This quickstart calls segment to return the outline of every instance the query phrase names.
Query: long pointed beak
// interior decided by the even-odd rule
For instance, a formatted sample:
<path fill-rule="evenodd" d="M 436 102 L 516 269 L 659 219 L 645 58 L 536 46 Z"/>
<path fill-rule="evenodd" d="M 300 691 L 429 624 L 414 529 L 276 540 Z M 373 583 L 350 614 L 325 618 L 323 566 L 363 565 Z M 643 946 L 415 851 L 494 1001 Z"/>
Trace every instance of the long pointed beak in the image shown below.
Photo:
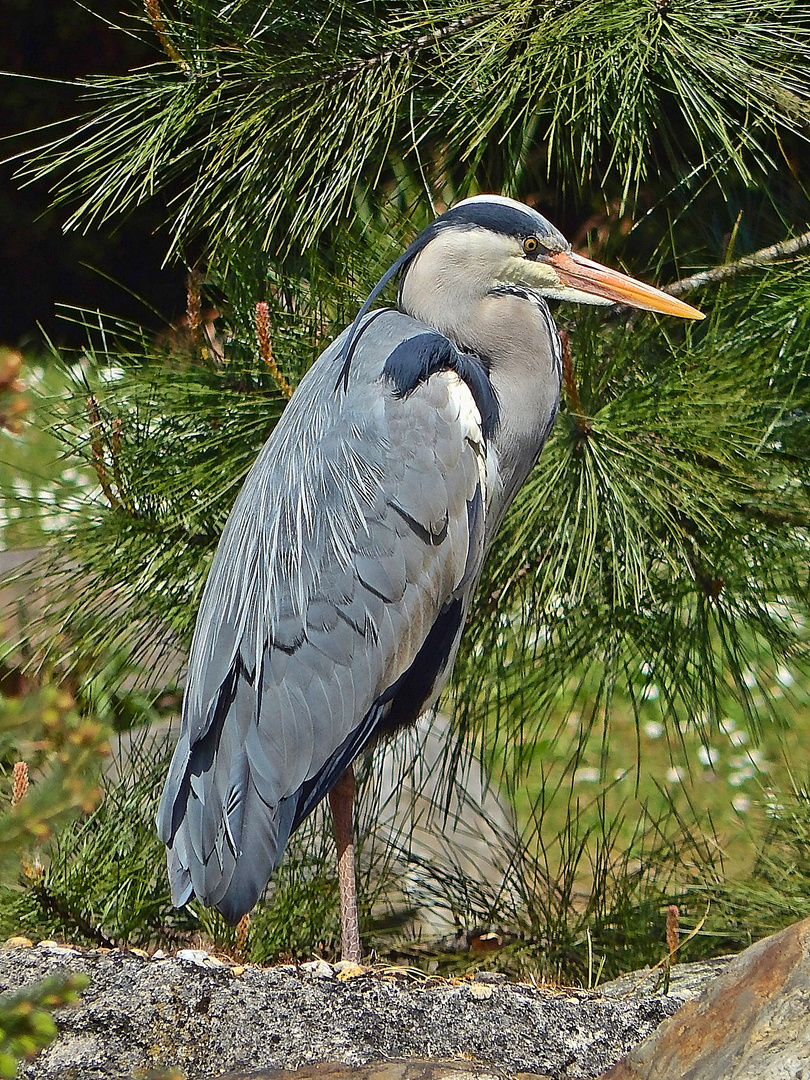
<path fill-rule="evenodd" d="M 613 302 L 680 317 L 701 320 L 706 316 L 697 309 L 653 287 L 570 251 L 546 256 L 545 261 L 553 267 L 563 284 L 579 291 L 600 297 Z"/>

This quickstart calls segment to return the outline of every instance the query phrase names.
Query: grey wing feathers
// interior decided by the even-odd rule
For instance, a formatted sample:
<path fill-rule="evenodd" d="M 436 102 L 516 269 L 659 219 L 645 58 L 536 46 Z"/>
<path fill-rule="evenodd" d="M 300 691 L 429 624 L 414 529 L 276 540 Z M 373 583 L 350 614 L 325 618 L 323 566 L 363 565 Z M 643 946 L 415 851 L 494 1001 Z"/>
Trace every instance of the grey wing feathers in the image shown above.
<path fill-rule="evenodd" d="M 173 899 L 182 904 L 194 893 L 234 920 L 253 906 L 280 859 L 291 830 L 339 777 L 331 775 L 351 761 L 391 702 L 384 695 L 412 666 L 450 599 L 458 600 L 457 629 L 433 675 L 412 684 L 434 700 L 451 668 L 470 592 L 483 562 L 486 497 L 480 419 L 468 390 L 453 372 L 437 372 L 404 397 L 387 384 L 381 370 L 391 350 L 425 328 L 401 313 L 375 315 L 358 343 L 347 391 L 335 389 L 341 338 L 323 355 L 302 382 L 246 480 L 226 526 L 207 583 L 192 644 L 181 731 L 158 815 L 159 835 L 168 844 Z"/>

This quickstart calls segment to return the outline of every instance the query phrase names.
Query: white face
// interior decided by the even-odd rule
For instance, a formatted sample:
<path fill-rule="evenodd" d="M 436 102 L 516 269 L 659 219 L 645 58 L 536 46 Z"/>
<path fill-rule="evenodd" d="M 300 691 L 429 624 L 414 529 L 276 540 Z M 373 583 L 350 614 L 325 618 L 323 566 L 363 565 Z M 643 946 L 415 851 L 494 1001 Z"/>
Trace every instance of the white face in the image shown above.
<path fill-rule="evenodd" d="M 490 291 L 500 285 L 519 285 L 546 298 L 591 304 L 610 304 L 612 301 L 563 283 L 554 267 L 543 259 L 543 237 L 538 233 L 540 244 L 539 253 L 531 257 L 525 252 L 520 238 L 482 228 L 473 228 L 441 233 L 428 245 L 434 264 L 439 271 L 439 280 L 443 277 L 441 270 L 453 266 L 454 276 L 463 275 L 470 287 L 469 291 L 479 295 Z M 493 205 L 521 211 L 528 210 L 524 204 L 498 194 L 484 194 L 471 197 L 457 204 L 454 208 L 472 205 Z"/>
<path fill-rule="evenodd" d="M 454 267 L 466 275 L 477 293 L 486 293 L 500 285 L 519 285 L 545 298 L 596 305 L 611 305 L 612 300 L 577 288 L 563 282 L 553 265 L 544 258 L 542 251 L 532 257 L 525 252 L 520 239 L 482 228 L 460 231 L 455 235 L 450 231 L 431 243 L 430 248 L 440 239 L 444 241 L 444 255 L 449 257 Z M 489 201 L 512 202 L 499 196 L 476 196 L 466 202 Z"/>
<path fill-rule="evenodd" d="M 533 258 L 524 253 L 521 239 L 486 229 L 486 228 L 447 229 L 437 234 L 416 258 L 413 272 L 406 274 L 403 293 L 409 310 L 418 310 L 453 296 L 453 304 L 458 304 L 464 295 L 469 300 L 484 297 L 500 286 L 518 285 L 546 298 L 593 304 L 607 304 L 611 301 L 563 283 L 554 267 L 540 255 Z M 497 196 L 486 196 L 467 201 L 489 201 L 502 198 Z M 426 289 L 429 295 L 418 295 Z"/>
<path fill-rule="evenodd" d="M 691 319 L 704 318 L 700 311 L 653 287 L 578 254 L 552 224 L 531 208 L 500 195 L 479 195 L 463 201 L 441 216 L 435 229 L 419 238 L 425 242 L 408 261 L 399 292 L 405 310 L 436 326 L 470 317 L 474 305 L 502 287 L 518 286 L 540 297 L 590 305 L 622 304 Z"/>

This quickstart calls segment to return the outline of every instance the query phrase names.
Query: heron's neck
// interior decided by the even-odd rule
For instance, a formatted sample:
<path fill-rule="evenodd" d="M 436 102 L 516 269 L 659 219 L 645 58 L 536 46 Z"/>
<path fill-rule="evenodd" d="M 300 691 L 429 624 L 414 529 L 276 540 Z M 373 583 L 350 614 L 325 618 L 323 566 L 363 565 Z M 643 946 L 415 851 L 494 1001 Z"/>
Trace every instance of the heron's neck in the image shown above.
<path fill-rule="evenodd" d="M 444 280 L 441 287 L 421 287 L 421 274 L 412 278 L 413 270 L 407 274 L 400 293 L 400 306 L 408 314 L 434 327 L 450 339 L 460 350 L 479 356 L 488 367 L 488 373 L 500 405 L 500 423 L 493 440 L 498 459 L 502 488 L 494 517 L 497 524 L 536 461 L 556 416 L 559 400 L 561 376 L 561 348 L 558 334 L 546 304 L 541 298 L 519 289 L 475 292 L 474 284 L 462 275 Z"/>

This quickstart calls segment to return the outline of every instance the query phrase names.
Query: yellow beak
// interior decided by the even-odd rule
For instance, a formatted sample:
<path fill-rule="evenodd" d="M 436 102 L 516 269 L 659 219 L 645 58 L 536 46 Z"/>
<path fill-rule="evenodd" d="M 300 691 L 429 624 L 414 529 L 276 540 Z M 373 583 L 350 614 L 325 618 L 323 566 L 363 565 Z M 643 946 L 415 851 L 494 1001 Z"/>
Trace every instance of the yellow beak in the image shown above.
<path fill-rule="evenodd" d="M 546 256 L 544 261 L 553 267 L 563 284 L 579 291 L 600 297 L 613 302 L 671 315 L 698 320 L 704 319 L 705 315 L 697 309 L 655 288 L 614 270 L 592 261 L 573 252 L 568 251 Z"/>

